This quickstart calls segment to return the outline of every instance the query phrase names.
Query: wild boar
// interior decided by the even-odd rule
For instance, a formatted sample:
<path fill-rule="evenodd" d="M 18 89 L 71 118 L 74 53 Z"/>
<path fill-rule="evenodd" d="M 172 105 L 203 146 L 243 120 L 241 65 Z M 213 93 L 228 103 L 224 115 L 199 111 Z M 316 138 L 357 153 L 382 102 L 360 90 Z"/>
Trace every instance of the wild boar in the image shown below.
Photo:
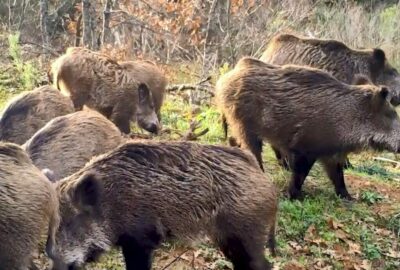
<path fill-rule="evenodd" d="M 21 147 L 15 144 L 0 142 L 0 269 L 15 270 L 30 269 L 34 267 L 32 262 L 33 256 L 37 251 L 41 236 L 45 233 L 47 228 L 50 235 L 49 240 L 54 239 L 54 229 L 58 227 L 59 222 L 57 193 L 52 185 L 40 171 L 33 164 Z"/>
<path fill-rule="evenodd" d="M 58 90 L 51 86 L 42 86 L 30 91 L 24 92 L 11 100 L 6 106 L 0 119 L 0 140 L 20 144 L 25 143 L 33 134 L 47 123 L 47 122 L 56 117 L 74 112 L 74 108 L 72 102 L 69 98 L 62 95 Z"/>
<path fill-rule="evenodd" d="M 322 162 L 328 175 L 335 187 L 337 195 L 346 198 L 351 198 L 346 188 L 343 173 L 343 158 L 347 153 L 369 148 L 398 152 L 400 145 L 400 120 L 394 108 L 387 99 L 390 91 L 385 87 L 370 85 L 348 85 L 338 80 L 326 72 L 318 69 L 290 65 L 276 66 L 251 58 L 242 58 L 236 67 L 218 80 L 216 88 L 216 101 L 219 108 L 225 116 L 234 136 L 242 147 L 250 150 L 256 157 L 262 169 L 262 143 L 264 139 L 290 159 L 292 175 L 289 191 L 290 198 L 298 198 L 304 181 L 314 163 L 318 159 Z"/>
<path fill-rule="evenodd" d="M 76 110 L 81 110 L 84 105 L 90 108 L 98 111 L 114 122 L 121 131 L 127 134 L 130 134 L 130 120 L 136 120 L 139 126 L 150 132 L 155 133 L 159 131 L 160 125 L 154 107 L 153 97 L 146 84 L 139 83 L 129 69 L 120 65 L 115 61 L 108 57 L 99 53 L 96 53 L 84 48 L 75 47 L 67 49 L 66 54 L 55 60 L 52 64 L 51 70 L 53 84 L 65 95 L 70 97 L 74 104 Z"/>
<path fill-rule="evenodd" d="M 122 143 L 124 139 L 121 132 L 114 124 L 99 113 L 91 110 L 80 111 L 53 119 L 41 129 L 29 140 L 23 146 L 23 147 L 37 167 L 45 171 L 44 172 L 49 179 L 55 181 L 71 175 L 83 167 L 93 156 L 105 153 L 115 148 Z"/>
<path fill-rule="evenodd" d="M 153 62 L 145 60 L 138 60 L 136 61 L 127 61 L 118 63 L 123 67 L 126 68 L 139 83 L 143 83 L 147 85 L 152 94 L 154 106 L 155 111 L 158 117 L 159 121 L 161 121 L 161 117 L 160 110 L 163 103 L 167 84 L 167 80 L 162 70 L 156 66 Z"/>
<path fill-rule="evenodd" d="M 335 40 L 327 40 L 311 38 L 305 38 L 290 34 L 278 34 L 269 42 L 265 51 L 260 59 L 265 62 L 277 65 L 293 64 L 298 65 L 304 65 L 325 70 L 339 80 L 348 84 L 351 84 L 356 75 L 360 74 L 366 76 L 373 83 L 377 85 L 386 85 L 391 92 L 389 96 L 395 106 L 400 104 L 400 76 L 398 72 L 389 62 L 384 51 L 380 48 L 359 50 L 350 48 L 343 43 Z"/>
<path fill-rule="evenodd" d="M 232 262 L 236 269 L 260 270 L 271 269 L 271 265 L 264 257 L 264 247 L 266 240 L 273 253 L 275 245 L 275 227 L 277 207 L 277 194 L 274 186 L 262 172 L 253 156 L 236 148 L 197 144 L 186 142 L 144 142 L 137 141 L 124 144 L 113 151 L 95 158 L 77 173 L 57 183 L 60 200 L 61 223 L 52 245 L 47 245 L 47 250 L 54 262 L 54 269 L 74 269 L 89 261 L 95 260 L 98 255 L 114 246 L 121 246 L 127 269 L 151 269 L 151 261 L 152 253 L 164 240 L 193 238 L 204 232 L 210 236 Z"/>

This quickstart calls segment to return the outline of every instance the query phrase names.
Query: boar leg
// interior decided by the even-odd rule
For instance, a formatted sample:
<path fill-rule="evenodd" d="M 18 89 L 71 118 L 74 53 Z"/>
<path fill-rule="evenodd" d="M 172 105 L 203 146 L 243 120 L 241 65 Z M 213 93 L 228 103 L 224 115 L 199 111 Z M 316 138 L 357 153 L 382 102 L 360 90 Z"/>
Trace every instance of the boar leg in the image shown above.
<path fill-rule="evenodd" d="M 110 119 L 120 130 L 122 132 L 126 134 L 129 134 L 131 130 L 130 129 L 130 121 L 132 114 L 130 110 L 126 108 L 120 108 L 123 106 L 118 106 L 118 105 L 113 108 L 113 111 L 110 118 Z"/>
<path fill-rule="evenodd" d="M 333 184 L 335 188 L 336 194 L 340 197 L 345 199 L 352 200 L 351 196 L 348 192 L 345 184 L 343 170 L 345 160 L 344 162 L 342 159 L 334 158 L 323 158 L 325 159 L 321 159 L 321 163 L 322 163 L 327 174 Z"/>
<path fill-rule="evenodd" d="M 155 247 L 147 246 L 140 242 L 136 239 L 132 237 L 124 237 L 124 240 L 119 244 L 121 245 L 124 258 L 126 267 L 126 270 L 151 270 L 151 265 L 152 253 Z"/>
<path fill-rule="evenodd" d="M 344 162 L 344 167 L 342 168 L 347 169 L 353 168 L 353 165 L 351 164 L 349 159 L 348 158 L 347 156 Z"/>
<path fill-rule="evenodd" d="M 144 223 L 140 224 L 140 228 L 136 228 L 135 232 L 131 235 L 125 235 L 121 237 L 118 243 L 122 248 L 122 250 L 126 266 L 126 270 L 150 270 L 152 263 L 152 254 L 155 249 L 159 246 L 162 240 L 162 235 L 157 227 L 153 224 L 147 222 L 144 218 L 142 222 Z"/>
<path fill-rule="evenodd" d="M 250 133 L 247 132 L 240 140 L 240 144 L 242 148 L 250 150 L 256 158 L 259 164 L 260 168 L 264 171 L 262 157 L 262 149 L 263 143 L 261 139 L 259 139 L 257 135 Z"/>
<path fill-rule="evenodd" d="M 290 169 L 289 163 L 287 159 L 287 157 L 282 156 L 282 155 L 281 151 L 277 148 L 273 146 L 271 146 L 272 150 L 273 150 L 278 161 L 278 164 L 285 169 L 288 170 Z"/>
<path fill-rule="evenodd" d="M 265 233 L 265 228 L 253 222 L 245 222 L 247 221 L 240 222 L 244 217 L 233 217 L 226 216 L 224 217 L 219 217 L 217 228 L 217 235 L 212 236 L 217 244 L 228 260 L 229 259 L 232 263 L 235 270 L 268 270 L 272 269 L 272 265 L 265 259 L 264 252 L 264 238 L 262 237 Z M 252 231 L 248 231 L 250 227 Z M 237 225 L 241 225 L 238 228 Z"/>
<path fill-rule="evenodd" d="M 290 200 L 291 199 L 299 199 L 301 195 L 301 189 L 306 177 L 311 169 L 316 160 L 315 158 L 304 156 L 306 155 L 297 154 L 293 153 L 291 156 L 292 160 L 290 164 L 292 165 L 292 176 L 288 191 Z"/>
<path fill-rule="evenodd" d="M 222 126 L 224 134 L 224 139 L 227 140 L 228 138 L 228 126 L 226 118 L 224 114 L 221 114 L 221 118 Z"/>

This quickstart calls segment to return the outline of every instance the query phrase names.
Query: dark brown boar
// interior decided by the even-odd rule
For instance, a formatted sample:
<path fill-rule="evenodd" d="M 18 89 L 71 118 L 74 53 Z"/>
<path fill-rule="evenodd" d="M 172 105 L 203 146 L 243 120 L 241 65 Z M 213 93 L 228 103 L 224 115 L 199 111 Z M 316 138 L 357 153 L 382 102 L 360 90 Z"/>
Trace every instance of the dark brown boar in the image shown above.
<path fill-rule="evenodd" d="M 160 125 L 154 107 L 153 97 L 146 84 L 138 83 L 134 76 L 127 68 L 120 65 L 112 59 L 104 55 L 82 48 L 74 47 L 67 49 L 66 53 L 52 63 L 51 73 L 53 77 L 53 83 L 64 95 L 69 96 L 72 100 L 76 110 L 81 110 L 84 105 L 98 111 L 104 115 L 117 125 L 120 130 L 125 133 L 130 133 L 130 120 L 136 120 L 139 126 L 152 133 L 158 133 Z"/>
<path fill-rule="evenodd" d="M 264 256 L 264 246 L 266 240 L 273 252 L 275 244 L 274 240 L 277 206 L 277 194 L 274 186 L 262 172 L 253 156 L 237 148 L 197 144 L 186 142 L 135 142 L 125 143 L 115 150 L 94 159 L 78 172 L 58 183 L 60 202 L 61 223 L 55 239 L 56 246 L 48 246 L 50 256 L 54 261 L 55 269 L 74 269 L 114 246 L 121 246 L 127 269 L 151 269 L 151 254 L 164 240 L 193 238 L 202 233 L 207 233 L 233 263 L 235 269 L 261 270 L 272 269 Z"/>
<path fill-rule="evenodd" d="M 57 193 L 52 185 L 40 171 L 39 169 L 34 166 L 29 158 L 23 150 L 15 144 L 0 142 L 0 269 L 14 270 L 33 269 L 33 256 L 37 251 L 41 236 L 45 233 L 47 228 L 50 235 L 49 240 L 54 239 L 54 229 L 58 227 L 59 222 Z"/>
<path fill-rule="evenodd" d="M 114 124 L 99 113 L 91 110 L 86 110 L 55 118 L 52 120 L 41 129 L 30 139 L 23 146 L 35 165 L 39 168 L 43 170 L 50 180 L 55 181 L 73 174 L 84 166 L 93 156 L 102 154 L 116 148 L 124 139 L 121 132 Z"/>
<path fill-rule="evenodd" d="M 261 60 L 271 64 L 280 65 L 290 64 L 303 65 L 326 70 L 338 79 L 351 85 L 357 75 L 362 74 L 373 83 L 379 85 L 387 85 L 391 92 L 390 97 L 394 106 L 400 104 L 400 76 L 397 70 L 391 66 L 387 59 L 383 50 L 379 49 L 356 50 L 350 48 L 341 42 L 334 40 L 325 40 L 321 39 L 300 37 L 292 34 L 277 34 L 269 43 L 261 58 Z M 277 149 L 274 149 L 279 163 L 285 167 L 287 163 Z M 346 160 L 347 167 L 352 165 Z"/>
<path fill-rule="evenodd" d="M 262 61 L 272 64 L 279 65 L 291 64 L 308 66 L 325 70 L 330 73 L 339 80 L 348 84 L 351 84 L 356 75 L 360 74 L 366 76 L 373 83 L 377 85 L 387 85 L 391 93 L 392 102 L 396 105 L 400 104 L 400 76 L 398 72 L 389 62 L 383 50 L 377 48 L 360 50 L 352 49 L 347 46 L 343 43 L 335 40 L 327 40 L 311 38 L 305 38 L 289 34 L 280 34 L 272 38 L 261 58 Z"/>
<path fill-rule="evenodd" d="M 119 64 L 123 67 L 127 68 L 132 75 L 139 83 L 143 83 L 147 85 L 152 94 L 154 106 L 155 111 L 158 117 L 159 121 L 161 120 L 160 110 L 163 103 L 167 84 L 167 80 L 165 76 L 163 71 L 154 63 L 146 60 L 139 60 L 135 61 L 130 61 L 120 62 Z"/>
<path fill-rule="evenodd" d="M 262 143 L 264 139 L 290 159 L 293 174 L 289 190 L 290 198 L 299 198 L 302 184 L 317 158 L 321 160 L 329 177 L 335 186 L 336 192 L 341 197 L 350 198 L 345 185 L 343 174 L 343 158 L 347 153 L 369 148 L 398 152 L 400 145 L 400 120 L 393 106 L 387 100 L 388 88 L 371 85 L 348 85 L 339 81 L 326 72 L 316 69 L 289 65 L 280 67 L 250 58 L 242 58 L 234 69 L 223 76 L 218 80 L 216 88 L 216 101 L 219 108 L 225 116 L 240 146 L 253 151 L 262 169 Z"/>
<path fill-rule="evenodd" d="M 0 119 L 0 140 L 21 144 L 25 143 L 32 135 L 49 121 L 55 117 L 74 112 L 74 108 L 72 102 L 69 98 L 64 96 L 56 89 L 51 86 L 42 86 L 30 91 L 25 92 L 12 99 L 6 106 Z"/>

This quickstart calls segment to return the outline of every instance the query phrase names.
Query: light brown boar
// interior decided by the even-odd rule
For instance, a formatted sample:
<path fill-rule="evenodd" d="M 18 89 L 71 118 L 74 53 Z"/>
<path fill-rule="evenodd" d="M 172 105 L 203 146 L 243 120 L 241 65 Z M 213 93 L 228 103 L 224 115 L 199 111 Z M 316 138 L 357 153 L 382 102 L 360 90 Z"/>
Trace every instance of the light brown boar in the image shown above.
<path fill-rule="evenodd" d="M 91 110 L 84 110 L 67 115 L 55 118 L 38 131 L 31 139 L 26 142 L 23 146 L 35 165 L 39 168 L 43 170 L 50 180 L 55 181 L 71 175 L 83 167 L 92 157 L 109 151 L 116 148 L 124 139 L 121 132 L 114 124 L 99 113 Z"/>
<path fill-rule="evenodd" d="M 291 65 L 276 66 L 251 58 L 242 58 L 236 67 L 218 80 L 216 88 L 216 100 L 219 108 L 225 116 L 234 136 L 241 146 L 252 151 L 262 168 L 262 143 L 265 139 L 275 148 L 280 150 L 290 158 L 292 176 L 289 192 L 290 198 L 298 198 L 304 181 L 314 163 L 317 159 L 321 160 L 329 177 L 333 183 L 338 195 L 345 198 L 351 198 L 346 188 L 343 173 L 343 156 L 347 153 L 369 148 L 399 152 L 400 144 L 400 120 L 393 106 L 387 100 L 388 88 L 371 85 L 348 85 L 339 81 L 329 74 L 321 70 Z"/>
<path fill-rule="evenodd" d="M 53 186 L 40 171 L 39 169 L 34 166 L 29 158 L 23 150 L 15 144 L 0 142 L 0 269 L 15 270 L 22 270 L 33 269 L 33 256 L 37 251 L 41 236 L 45 233 L 47 228 L 50 235 L 49 240 L 54 239 L 54 229 L 58 227 L 59 222 L 58 209 L 58 200 L 56 192 Z"/>
<path fill-rule="evenodd" d="M 136 120 L 139 126 L 152 133 L 158 133 L 160 125 L 154 107 L 153 97 L 146 84 L 138 83 L 133 74 L 127 68 L 120 65 L 112 59 L 104 55 L 82 48 L 75 47 L 67 49 L 66 53 L 52 63 L 51 72 L 53 79 L 53 83 L 64 95 L 69 96 L 72 100 L 76 110 L 81 110 L 84 105 L 98 111 L 114 122 L 119 129 L 126 134 L 130 133 L 130 120 Z"/>
<path fill-rule="evenodd" d="M 39 87 L 31 91 L 24 92 L 14 98 L 6 105 L 4 110 L 0 119 L 0 140 L 20 144 L 25 143 L 33 134 L 47 123 L 47 122 L 56 117 L 74 112 L 74 108 L 72 102 L 69 98 L 62 95 L 58 90 L 51 86 L 50 85 Z"/>
<path fill-rule="evenodd" d="M 59 182 L 57 188 L 60 198 L 60 212 L 62 221 L 55 238 L 56 246 L 47 246 L 56 269 L 74 269 L 89 261 L 95 260 L 98 255 L 114 246 L 121 246 L 127 269 L 151 269 L 151 259 L 153 251 L 165 240 L 193 238 L 204 232 L 210 236 L 232 262 L 235 269 L 260 270 L 271 269 L 271 265 L 265 260 L 264 247 L 266 241 L 273 252 L 275 245 L 275 227 L 277 207 L 277 194 L 274 186 L 262 172 L 253 156 L 237 148 L 197 144 L 186 142 L 136 142 L 125 143 L 115 150 L 94 159 L 78 172 Z"/>
<path fill-rule="evenodd" d="M 159 121 L 161 121 L 161 117 L 160 110 L 163 103 L 167 85 L 167 80 L 163 71 L 154 63 L 150 61 L 144 60 L 138 60 L 134 61 L 126 61 L 118 63 L 123 67 L 127 68 L 132 75 L 139 83 L 143 83 L 147 85 L 152 94 L 154 106 L 155 111 L 158 117 Z"/>

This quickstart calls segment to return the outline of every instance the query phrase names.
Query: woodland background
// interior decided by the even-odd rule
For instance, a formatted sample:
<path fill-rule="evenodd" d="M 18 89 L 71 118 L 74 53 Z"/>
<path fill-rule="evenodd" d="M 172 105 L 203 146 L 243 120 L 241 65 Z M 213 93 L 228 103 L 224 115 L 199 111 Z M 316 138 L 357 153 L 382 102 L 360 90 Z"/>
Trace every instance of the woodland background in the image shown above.
<path fill-rule="evenodd" d="M 208 131 L 197 139 L 201 143 L 215 143 L 224 144 L 218 112 L 212 102 L 213 86 L 218 76 L 228 71 L 244 55 L 261 56 L 265 45 L 274 34 L 281 32 L 292 32 L 307 36 L 340 40 L 355 48 L 379 47 L 384 49 L 391 63 L 400 70 L 400 0 L 281 0 L 101 0 L 1 0 L 0 8 L 0 107 L 4 106 L 8 99 L 22 91 L 28 91 L 41 84 L 47 83 L 47 72 L 49 63 L 69 46 L 84 46 L 104 52 L 117 59 L 147 59 L 157 62 L 165 71 L 170 83 L 168 96 L 162 110 L 162 125 L 170 133 L 162 135 L 162 139 L 178 139 L 197 128 Z M 400 269 L 400 167 L 399 158 L 389 153 L 364 152 L 350 157 L 354 167 L 346 172 L 346 181 L 357 200 L 354 204 L 345 204 L 335 196 L 331 185 L 318 164 L 312 171 L 305 184 L 306 197 L 302 202 L 286 200 L 282 195 L 280 205 L 278 237 L 279 257 L 271 259 L 275 262 L 275 269 L 357 269 Z M 204 240 L 189 248 L 179 243 L 167 243 L 156 254 L 156 269 L 230 269 L 230 265 L 214 247 Z M 263 159 L 267 162 L 267 173 L 280 189 L 284 190 L 291 175 L 278 166 L 272 152 L 266 143 Z M 123 269 L 122 257 L 116 249 L 97 264 L 89 265 L 89 269 Z M 45 268 L 47 262 L 42 254 L 38 261 L 39 267 Z"/>

